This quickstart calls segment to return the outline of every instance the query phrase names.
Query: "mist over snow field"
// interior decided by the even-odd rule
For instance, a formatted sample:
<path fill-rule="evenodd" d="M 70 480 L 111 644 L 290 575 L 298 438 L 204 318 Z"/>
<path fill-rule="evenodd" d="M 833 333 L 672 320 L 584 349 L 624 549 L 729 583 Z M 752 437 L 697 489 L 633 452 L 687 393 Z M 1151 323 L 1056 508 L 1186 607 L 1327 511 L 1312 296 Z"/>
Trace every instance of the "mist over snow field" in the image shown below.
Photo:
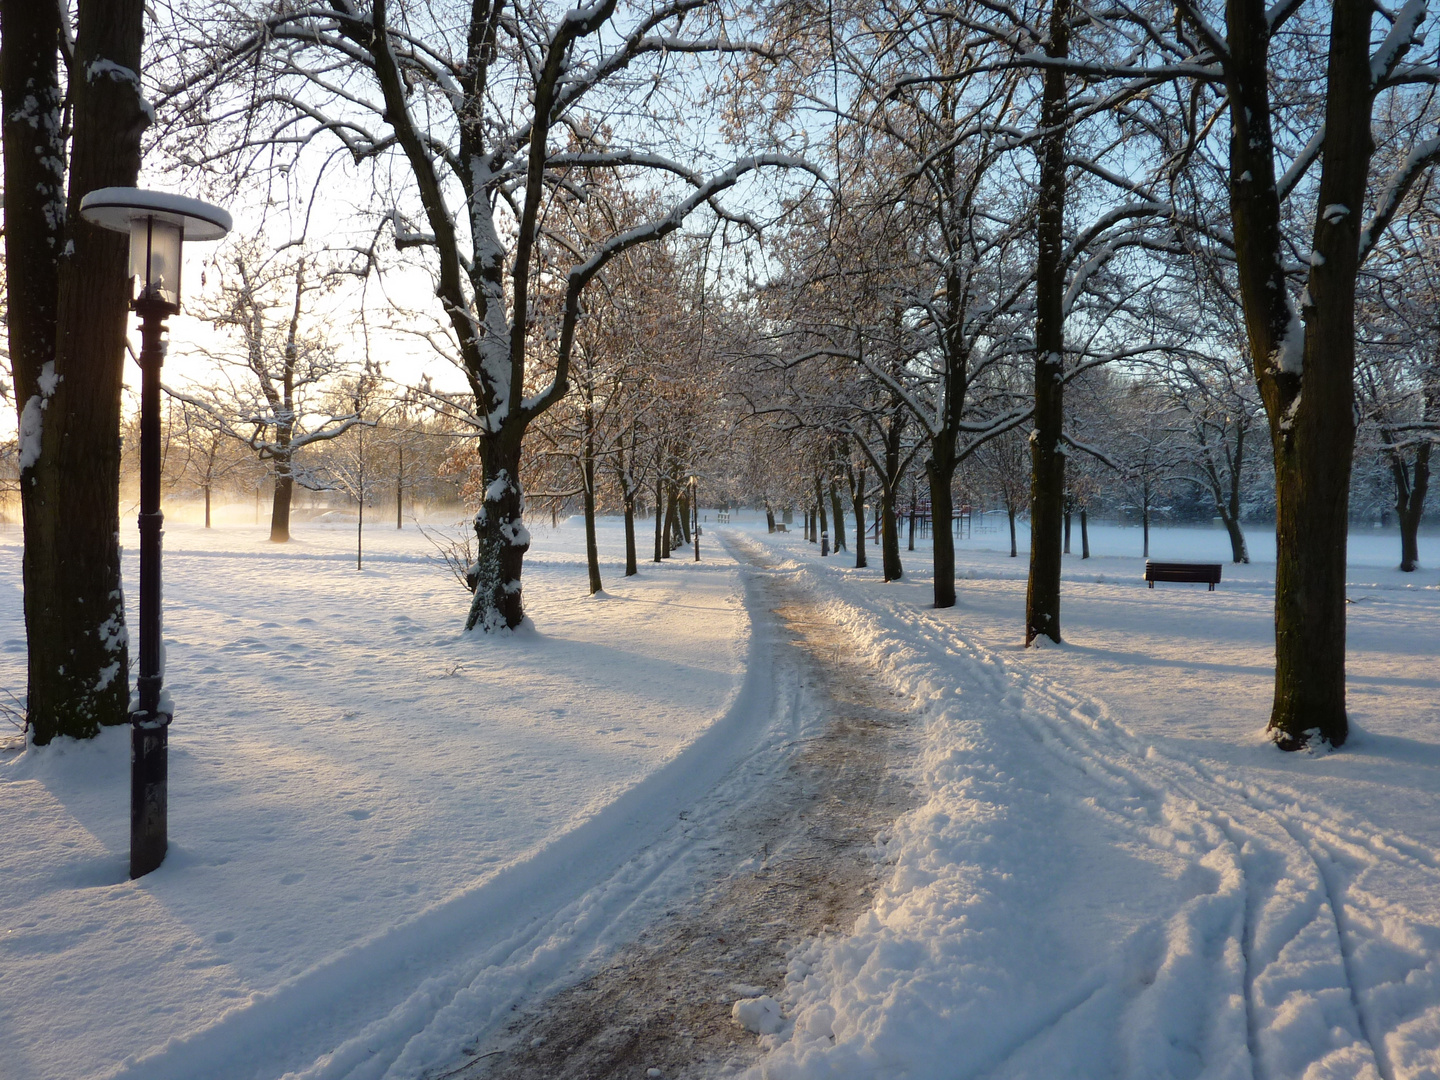
<path fill-rule="evenodd" d="M 1422 572 L 1400 575 L 1394 535 L 1352 537 L 1348 677 L 1353 741 L 1333 756 L 1281 755 L 1261 738 L 1271 696 L 1273 565 L 1226 566 L 1221 586 L 1143 586 L 1138 529 L 1091 526 L 1092 559 L 1066 558 L 1062 647 L 1020 649 L 1026 556 L 1010 560 L 1005 526 L 958 544 L 958 607 L 931 610 L 928 551 L 903 552 L 908 579 L 886 586 L 846 554 L 825 560 L 796 534 L 768 537 L 751 513 L 727 530 L 709 526 L 698 567 L 687 551 L 626 581 L 619 521 L 601 523 L 606 595 L 586 597 L 582 526 L 536 527 L 524 583 L 533 627 L 500 639 L 460 634 L 467 599 L 412 526 L 366 529 L 366 569 L 355 571 L 353 524 L 297 524 L 291 544 L 269 545 L 264 527 L 168 525 L 165 558 L 167 684 L 176 704 L 170 756 L 170 853 L 160 871 L 128 882 L 128 731 L 0 755 L 0 1076 L 8 1080 L 95 1077 L 411 1077 L 462 1060 L 466 1042 L 599 943 L 654 870 L 676 817 L 760 747 L 780 745 L 764 674 L 767 643 L 742 556 L 760 554 L 803 585 L 914 706 L 917 807 L 880 838 L 880 894 L 853 927 L 797 945 L 776 995 L 784 1018 L 754 1074 L 767 1077 L 1440 1077 L 1440 572 L 1440 542 L 1421 536 Z M 24 692 L 20 530 L 0 526 L 0 686 Z M 1153 529 L 1153 557 L 1227 559 L 1224 531 Z M 125 577 L 134 590 L 136 540 L 127 522 Z M 1253 531 L 1252 556 L 1273 559 L 1273 540 Z"/>

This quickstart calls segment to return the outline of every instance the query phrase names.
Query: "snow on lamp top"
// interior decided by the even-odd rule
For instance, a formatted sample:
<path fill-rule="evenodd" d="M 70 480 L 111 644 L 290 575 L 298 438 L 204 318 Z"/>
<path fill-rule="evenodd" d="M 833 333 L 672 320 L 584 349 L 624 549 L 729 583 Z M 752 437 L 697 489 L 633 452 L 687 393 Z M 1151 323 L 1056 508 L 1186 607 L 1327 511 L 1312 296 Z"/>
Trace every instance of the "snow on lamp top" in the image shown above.
<path fill-rule="evenodd" d="M 233 225 L 228 211 L 193 198 L 141 189 L 112 187 L 89 192 L 81 201 L 80 212 L 85 219 L 99 226 L 130 234 L 130 276 L 141 281 L 139 297 L 158 299 L 178 309 L 180 294 L 180 272 L 183 240 L 215 240 L 224 236 Z"/>

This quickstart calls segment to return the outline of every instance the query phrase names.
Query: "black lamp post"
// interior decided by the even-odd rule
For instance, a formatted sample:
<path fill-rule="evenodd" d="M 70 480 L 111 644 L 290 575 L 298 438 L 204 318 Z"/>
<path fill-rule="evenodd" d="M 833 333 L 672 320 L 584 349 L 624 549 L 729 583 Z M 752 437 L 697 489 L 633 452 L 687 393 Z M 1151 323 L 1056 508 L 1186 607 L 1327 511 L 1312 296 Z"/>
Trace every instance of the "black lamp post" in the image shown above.
<path fill-rule="evenodd" d="M 160 509 L 161 453 L 160 406 L 160 371 L 165 354 L 165 320 L 180 310 L 181 259 L 184 239 L 214 240 L 224 236 L 233 224 L 227 211 L 190 198 L 132 188 L 102 188 L 84 196 L 80 210 L 86 221 L 130 235 L 130 276 L 139 282 L 132 308 L 141 317 L 141 496 L 138 522 L 140 537 L 140 666 L 137 680 L 138 706 L 131 714 L 132 752 L 130 878 L 141 877 L 162 864 L 167 848 L 167 746 L 172 707 L 164 695 L 161 629 L 161 551 L 163 515 Z"/>

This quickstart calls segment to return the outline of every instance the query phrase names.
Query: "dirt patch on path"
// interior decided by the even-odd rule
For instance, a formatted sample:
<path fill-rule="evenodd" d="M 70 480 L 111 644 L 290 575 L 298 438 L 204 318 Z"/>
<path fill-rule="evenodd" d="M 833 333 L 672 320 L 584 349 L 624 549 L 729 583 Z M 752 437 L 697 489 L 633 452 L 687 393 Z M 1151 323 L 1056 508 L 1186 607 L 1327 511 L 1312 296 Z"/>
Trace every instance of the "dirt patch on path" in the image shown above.
<path fill-rule="evenodd" d="M 714 854 L 687 904 L 674 908 L 592 976 L 550 998 L 471 1051 L 471 1062 L 442 1075 L 453 1080 L 587 1080 L 660 1075 L 671 1080 L 724 1074 L 759 1057 L 757 1039 L 730 1019 L 736 998 L 780 994 L 789 950 L 803 939 L 828 929 L 841 929 L 870 904 L 879 870 L 874 854 L 874 838 L 910 805 L 910 788 L 890 767 L 903 748 L 909 715 L 884 687 L 874 666 L 856 658 L 849 638 L 786 578 L 777 576 L 764 582 L 767 603 L 783 625 L 776 664 L 794 663 L 802 684 L 828 718 L 820 733 L 801 744 L 781 781 L 720 824 Z"/>

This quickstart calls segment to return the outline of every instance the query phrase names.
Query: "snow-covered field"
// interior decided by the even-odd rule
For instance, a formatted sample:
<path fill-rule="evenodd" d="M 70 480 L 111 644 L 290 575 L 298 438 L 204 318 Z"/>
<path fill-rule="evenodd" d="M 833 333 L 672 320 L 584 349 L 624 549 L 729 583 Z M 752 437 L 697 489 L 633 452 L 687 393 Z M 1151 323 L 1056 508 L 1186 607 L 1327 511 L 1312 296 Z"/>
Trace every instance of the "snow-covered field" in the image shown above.
<path fill-rule="evenodd" d="M 1440 574 L 1395 572 L 1394 538 L 1354 538 L 1348 668 L 1354 736 L 1341 754 L 1283 756 L 1263 740 L 1272 684 L 1273 566 L 1226 567 L 1222 586 L 1143 586 L 1140 558 L 1111 555 L 1065 561 L 1064 646 L 1023 650 L 1024 559 L 1007 559 L 1008 538 L 990 534 L 961 545 L 959 603 L 952 611 L 927 610 L 931 581 L 920 552 L 909 556 L 910 580 L 886 586 L 794 537 L 769 539 L 923 713 L 920 804 L 887 838 L 885 883 L 874 907 L 849 933 L 811 943 L 792 959 L 784 1005 L 791 1022 L 758 1072 L 765 1077 L 1135 1077 L 1440 1077 Z M 1228 549 L 1222 532 L 1163 529 L 1151 537 L 1155 557 L 1223 559 Z M 1139 549 L 1139 530 L 1093 529 L 1092 545 L 1099 553 Z M 1440 562 L 1433 536 L 1421 548 L 1430 567 Z"/>
<path fill-rule="evenodd" d="M 161 871 L 127 882 L 128 733 L 111 730 L 92 744 L 0 753 L 0 911 L 0 1078 L 23 1080 L 81 1077 L 410 1077 L 448 1055 L 595 945 L 596 909 L 630 904 L 652 845 L 693 797 L 774 736 L 763 637 L 747 570 L 707 536 L 703 562 L 643 563 L 639 579 L 621 578 L 618 523 L 602 527 L 607 596 L 587 598 L 579 524 L 538 530 L 525 577 L 533 628 L 503 639 L 460 635 L 467 596 L 432 563 L 414 528 L 366 530 L 366 570 L 354 570 L 353 526 L 302 525 L 289 546 L 270 546 L 261 527 L 171 525 L 165 538 L 167 678 L 177 709 L 171 744 L 171 851 Z M 796 535 L 767 537 L 749 514 L 727 534 L 735 550 L 767 550 L 834 613 L 916 707 L 919 805 L 887 835 L 878 904 L 851 929 L 801 946 L 790 963 L 782 1028 L 758 1071 L 772 1077 L 1440 1077 L 1440 572 L 1397 573 L 1394 535 L 1353 538 L 1349 670 L 1354 739 L 1340 754 L 1283 756 L 1262 741 L 1270 691 L 1273 566 L 1226 567 L 1222 586 L 1142 586 L 1138 529 L 1091 528 L 1096 559 L 1066 559 L 1063 647 L 1021 649 L 1025 559 L 1008 559 L 1003 531 L 961 543 L 958 607 L 931 610 L 928 552 L 906 553 L 907 581 L 886 586 L 843 556 L 824 560 Z M 0 686 L 24 690 L 19 529 L 0 527 Z M 1226 558 L 1223 531 L 1168 529 L 1152 534 L 1155 558 Z M 1425 537 L 1421 561 L 1440 567 L 1440 543 Z M 1253 532 L 1255 558 L 1273 549 Z"/>
<path fill-rule="evenodd" d="M 167 684 L 177 706 L 170 748 L 170 850 L 162 869 L 136 883 L 127 882 L 129 730 L 109 730 L 92 743 L 0 754 L 0 911 L 0 1077 L 35 1080 L 105 1076 L 215 1076 L 211 1056 L 254 1076 L 273 1063 L 292 1064 L 316 1039 L 388 1010 L 428 973 L 460 955 L 477 955 L 492 935 L 564 896 L 573 878 L 582 890 L 645 843 L 664 807 L 727 755 L 695 740 L 738 709 L 750 632 L 735 564 L 713 543 L 699 565 L 681 559 L 622 578 L 623 534 L 613 524 L 604 531 L 607 594 L 587 597 L 581 527 L 538 528 L 524 583 L 534 628 L 503 638 L 459 634 L 468 599 L 412 528 L 367 530 L 365 570 L 355 571 L 353 526 L 300 525 L 290 545 L 270 545 L 265 529 L 169 525 L 165 541 Z M 24 693 L 20 530 L 0 530 L 0 685 Z M 134 586 L 136 542 L 131 529 L 124 571 Z"/>

